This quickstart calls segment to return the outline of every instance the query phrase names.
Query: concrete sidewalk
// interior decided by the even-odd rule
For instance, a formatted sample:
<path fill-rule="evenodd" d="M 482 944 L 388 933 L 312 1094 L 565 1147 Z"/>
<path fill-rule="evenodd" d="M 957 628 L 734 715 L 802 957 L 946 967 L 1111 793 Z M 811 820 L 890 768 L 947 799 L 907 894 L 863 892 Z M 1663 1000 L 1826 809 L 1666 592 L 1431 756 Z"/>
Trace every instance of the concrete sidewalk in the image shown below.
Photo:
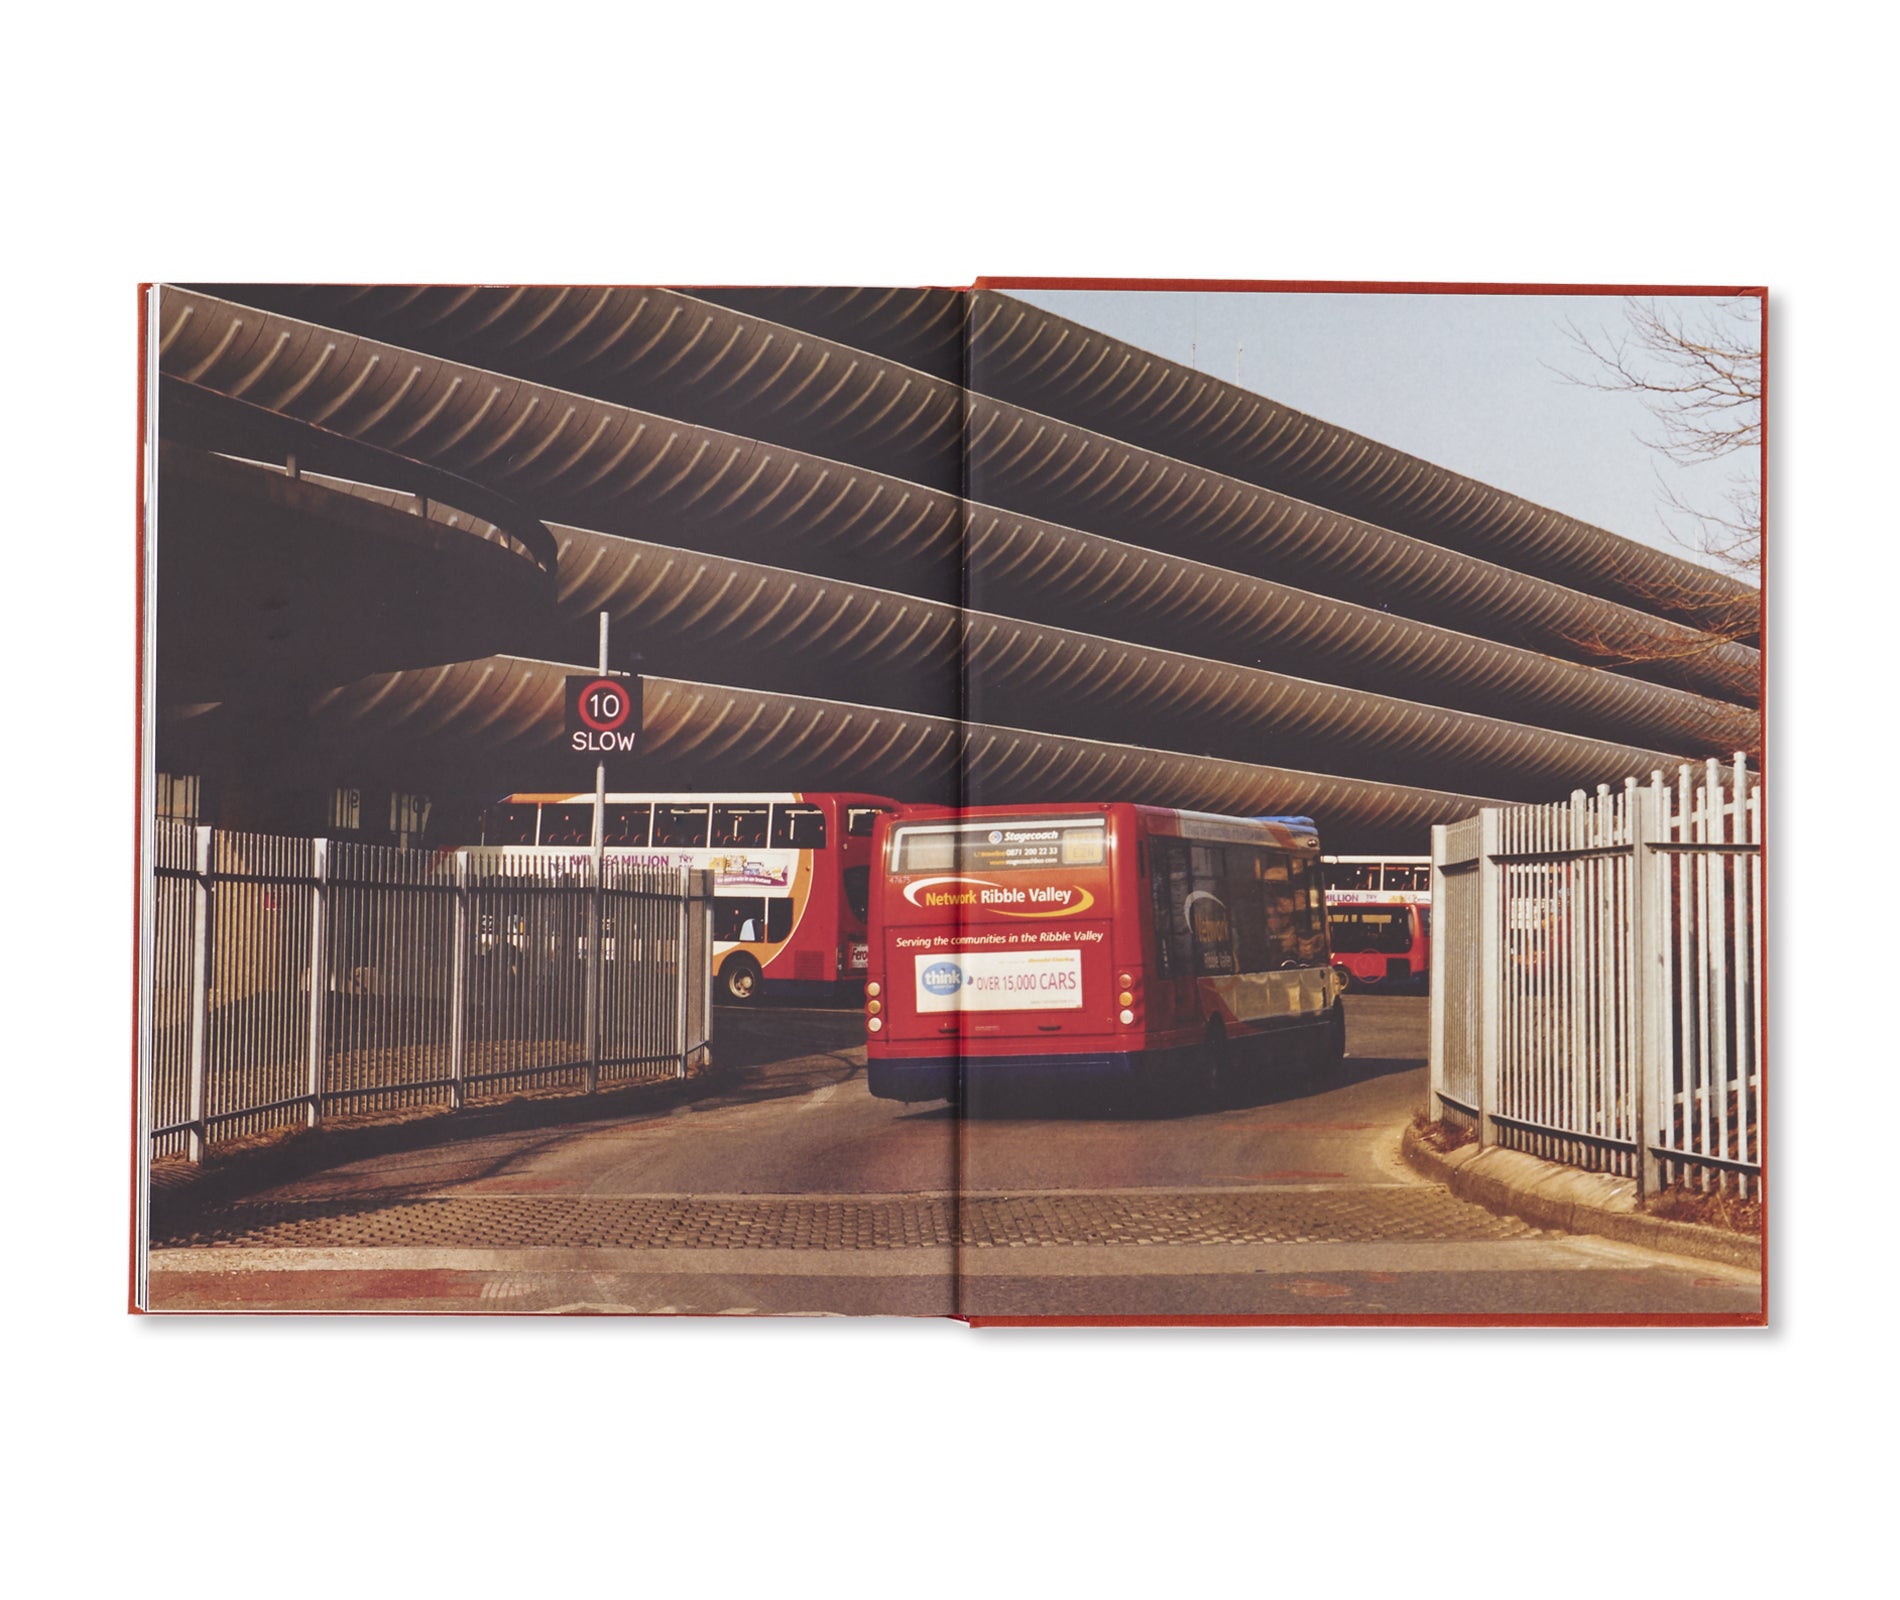
<path fill-rule="evenodd" d="M 1649 1216 L 1637 1208 L 1635 1180 L 1551 1163 L 1517 1151 L 1471 1144 L 1446 1153 L 1433 1149 L 1412 1126 L 1402 1135 L 1401 1156 L 1416 1172 L 1448 1187 L 1455 1196 L 1494 1211 L 1512 1214 L 1538 1227 L 1593 1234 L 1671 1254 L 1761 1271 L 1763 1240 L 1719 1228 Z"/>

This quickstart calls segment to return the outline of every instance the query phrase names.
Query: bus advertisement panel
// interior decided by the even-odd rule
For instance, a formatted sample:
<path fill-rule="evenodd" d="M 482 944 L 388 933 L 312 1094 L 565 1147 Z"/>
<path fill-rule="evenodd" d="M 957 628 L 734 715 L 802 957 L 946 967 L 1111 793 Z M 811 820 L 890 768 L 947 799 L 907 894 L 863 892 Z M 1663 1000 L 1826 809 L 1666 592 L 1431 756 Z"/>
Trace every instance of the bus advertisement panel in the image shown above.
<path fill-rule="evenodd" d="M 618 863 L 655 870 L 688 868 L 712 871 L 715 883 L 714 962 L 716 992 L 724 1000 L 742 1004 L 766 995 L 814 998 L 854 995 L 867 965 L 866 923 L 875 819 L 897 806 L 888 797 L 851 793 L 610 793 L 605 800 L 604 854 Z M 591 793 L 522 793 L 506 796 L 485 817 L 483 844 L 502 853 L 589 858 L 595 798 Z"/>
<path fill-rule="evenodd" d="M 870 1091 L 902 1101 L 952 1098 L 1009 1077 L 1098 1077 L 1217 1097 L 1225 1072 L 1251 1059 L 1336 1057 L 1343 1049 L 1343 1014 L 1327 948 L 1316 834 L 1309 825 L 1110 804 L 1092 806 L 904 809 L 878 822 L 865 1001 Z"/>

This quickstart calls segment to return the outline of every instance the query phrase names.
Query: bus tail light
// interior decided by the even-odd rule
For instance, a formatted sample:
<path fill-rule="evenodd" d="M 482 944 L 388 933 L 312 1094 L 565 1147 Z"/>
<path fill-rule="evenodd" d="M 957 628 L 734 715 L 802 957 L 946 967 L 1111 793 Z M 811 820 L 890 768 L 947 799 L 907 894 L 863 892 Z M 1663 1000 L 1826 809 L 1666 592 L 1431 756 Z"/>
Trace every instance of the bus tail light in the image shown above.
<path fill-rule="evenodd" d="M 866 1025 L 868 1033 L 875 1035 L 883 1030 L 884 1024 L 882 1016 L 883 1004 L 881 999 L 882 985 L 880 980 L 868 976 L 864 988 Z"/>
<path fill-rule="evenodd" d="M 1138 968 L 1130 967 L 1119 970 L 1116 979 L 1117 986 L 1116 1000 L 1118 1006 L 1117 1021 L 1124 1027 L 1136 1027 L 1141 1025 L 1143 1018 L 1141 974 Z"/>

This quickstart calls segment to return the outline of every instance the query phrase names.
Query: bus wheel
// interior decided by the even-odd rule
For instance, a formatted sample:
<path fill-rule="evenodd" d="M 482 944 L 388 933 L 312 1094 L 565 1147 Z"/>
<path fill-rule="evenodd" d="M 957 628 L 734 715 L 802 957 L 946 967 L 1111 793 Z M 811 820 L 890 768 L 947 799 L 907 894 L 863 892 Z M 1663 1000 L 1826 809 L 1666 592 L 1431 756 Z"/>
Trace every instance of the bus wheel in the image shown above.
<path fill-rule="evenodd" d="M 737 952 L 726 960 L 719 971 L 719 987 L 724 999 L 733 1004 L 749 1004 L 758 997 L 762 980 L 761 971 L 755 959 L 743 952 Z"/>

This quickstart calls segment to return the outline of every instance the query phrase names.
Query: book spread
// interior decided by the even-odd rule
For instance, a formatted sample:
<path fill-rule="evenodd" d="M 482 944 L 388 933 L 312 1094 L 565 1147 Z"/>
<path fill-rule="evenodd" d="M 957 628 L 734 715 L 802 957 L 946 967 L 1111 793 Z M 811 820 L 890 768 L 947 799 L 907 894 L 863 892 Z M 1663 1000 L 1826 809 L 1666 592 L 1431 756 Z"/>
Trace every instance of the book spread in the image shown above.
<path fill-rule="evenodd" d="M 180 284 L 142 290 L 142 633 L 135 1308 L 146 1311 L 904 1315 L 974 1322 L 1757 1324 L 1765 1319 L 1765 930 L 1761 488 L 1765 290 L 1055 281 L 943 288 Z"/>

